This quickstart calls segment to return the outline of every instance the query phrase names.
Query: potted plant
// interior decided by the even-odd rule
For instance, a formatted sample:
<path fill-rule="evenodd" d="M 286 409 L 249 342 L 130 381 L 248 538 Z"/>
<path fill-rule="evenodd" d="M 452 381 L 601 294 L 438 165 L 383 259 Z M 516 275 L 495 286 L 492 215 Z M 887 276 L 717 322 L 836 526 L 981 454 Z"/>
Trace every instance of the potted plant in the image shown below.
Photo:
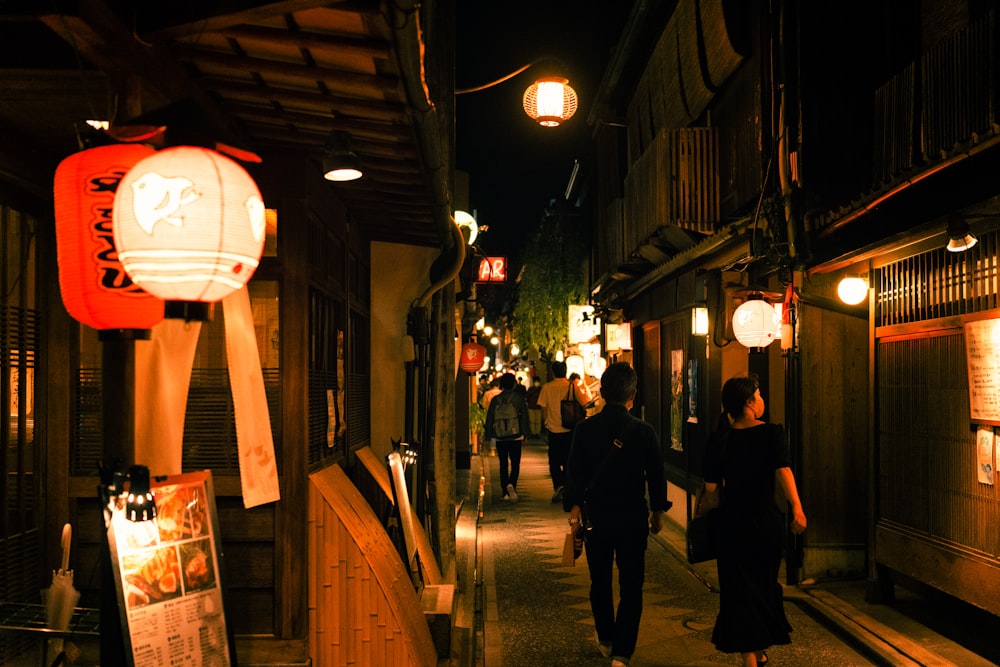
<path fill-rule="evenodd" d="M 472 437 L 475 452 L 479 452 L 479 442 L 485 434 L 486 412 L 484 408 L 477 402 L 471 402 L 469 408 L 469 427 Z"/>

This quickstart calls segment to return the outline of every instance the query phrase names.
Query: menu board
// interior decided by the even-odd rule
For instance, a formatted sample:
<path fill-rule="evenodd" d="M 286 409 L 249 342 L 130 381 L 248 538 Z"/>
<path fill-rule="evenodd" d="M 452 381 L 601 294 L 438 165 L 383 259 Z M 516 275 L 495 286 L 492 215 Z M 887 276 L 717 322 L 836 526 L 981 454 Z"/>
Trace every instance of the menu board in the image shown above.
<path fill-rule="evenodd" d="M 977 422 L 1000 425 L 1000 319 L 986 319 L 967 322 L 964 326 L 971 419 Z"/>
<path fill-rule="evenodd" d="M 226 627 L 220 572 L 218 525 L 210 471 L 204 471 L 160 478 L 151 485 L 157 509 L 156 519 L 134 523 L 125 517 L 124 496 L 120 496 L 112 512 L 108 535 L 120 609 L 122 613 L 126 653 L 135 665 L 146 667 L 168 667 L 187 666 L 212 667 L 232 665 L 231 636 Z"/>

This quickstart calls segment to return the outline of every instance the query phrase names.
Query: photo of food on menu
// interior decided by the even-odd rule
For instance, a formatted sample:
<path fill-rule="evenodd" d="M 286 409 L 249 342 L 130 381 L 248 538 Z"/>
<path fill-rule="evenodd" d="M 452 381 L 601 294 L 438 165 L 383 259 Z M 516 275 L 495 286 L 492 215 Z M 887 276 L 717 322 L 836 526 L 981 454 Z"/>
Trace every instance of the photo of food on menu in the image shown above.
<path fill-rule="evenodd" d="M 156 489 L 155 500 L 158 513 L 154 521 L 119 524 L 125 534 L 124 546 L 129 547 L 119 554 L 126 609 L 133 609 L 162 602 L 195 592 L 212 588 L 216 585 L 206 492 L 201 484 L 164 485 Z"/>

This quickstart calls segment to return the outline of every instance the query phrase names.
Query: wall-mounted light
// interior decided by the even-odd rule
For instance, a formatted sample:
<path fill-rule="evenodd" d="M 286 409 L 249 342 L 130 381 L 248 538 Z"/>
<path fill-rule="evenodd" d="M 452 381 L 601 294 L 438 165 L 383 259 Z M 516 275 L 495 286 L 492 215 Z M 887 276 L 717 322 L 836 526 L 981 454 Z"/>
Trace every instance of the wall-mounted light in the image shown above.
<path fill-rule="evenodd" d="M 703 306 L 700 306 L 692 308 L 692 335 L 708 335 L 709 331 L 708 308 Z"/>
<path fill-rule="evenodd" d="M 947 225 L 947 232 L 949 239 L 947 246 L 947 250 L 954 253 L 963 252 L 970 249 L 975 246 L 978 241 L 976 237 L 972 235 L 967 220 L 962 216 L 954 215 L 949 217 Z"/>
<path fill-rule="evenodd" d="M 732 324 L 734 333 L 738 342 L 749 348 L 761 348 L 766 347 L 775 340 L 781 321 L 777 318 L 775 308 L 759 295 L 752 295 L 737 308 L 733 315 Z"/>
<path fill-rule="evenodd" d="M 323 161 L 323 174 L 325 179 L 336 182 L 346 182 L 360 179 L 363 175 L 357 155 L 349 149 L 349 134 L 342 131 L 333 131 L 326 146 Z"/>
<path fill-rule="evenodd" d="M 456 223 L 462 232 L 464 238 L 467 245 L 473 245 L 477 239 L 478 233 L 478 225 L 475 217 L 466 211 L 456 210 L 454 214 L 454 218 Z"/>
<path fill-rule="evenodd" d="M 521 351 L 519 347 L 516 343 L 512 343 L 510 347 L 510 353 L 513 358 L 519 356 Z"/>
<path fill-rule="evenodd" d="M 838 296 L 842 302 L 848 305 L 857 305 L 863 302 L 868 294 L 868 283 L 862 278 L 858 276 L 847 276 L 840 281 L 837 290 Z"/>

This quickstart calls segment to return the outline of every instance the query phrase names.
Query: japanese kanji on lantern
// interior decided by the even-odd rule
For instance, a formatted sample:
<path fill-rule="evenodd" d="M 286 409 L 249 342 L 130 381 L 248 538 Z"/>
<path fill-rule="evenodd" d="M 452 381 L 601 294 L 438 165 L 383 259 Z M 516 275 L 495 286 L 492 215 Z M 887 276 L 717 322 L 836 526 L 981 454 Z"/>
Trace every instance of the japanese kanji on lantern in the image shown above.
<path fill-rule="evenodd" d="M 148 330 L 163 319 L 163 302 L 134 283 L 125 271 L 117 255 L 112 226 L 114 198 L 121 180 L 135 164 L 154 153 L 154 149 L 138 144 L 114 144 L 92 148 L 70 155 L 57 166 L 54 179 L 54 207 L 59 281 L 62 298 L 67 311 L 76 320 L 99 331 L 120 330 Z"/>
<path fill-rule="evenodd" d="M 265 209 L 259 190 L 250 175 L 232 159 L 208 148 L 181 146 L 164 149 L 140 161 L 123 179 L 115 198 L 114 213 L 114 237 L 121 263 L 135 282 L 149 292 L 168 302 L 216 302 L 245 285 L 258 266 L 265 239 Z"/>

